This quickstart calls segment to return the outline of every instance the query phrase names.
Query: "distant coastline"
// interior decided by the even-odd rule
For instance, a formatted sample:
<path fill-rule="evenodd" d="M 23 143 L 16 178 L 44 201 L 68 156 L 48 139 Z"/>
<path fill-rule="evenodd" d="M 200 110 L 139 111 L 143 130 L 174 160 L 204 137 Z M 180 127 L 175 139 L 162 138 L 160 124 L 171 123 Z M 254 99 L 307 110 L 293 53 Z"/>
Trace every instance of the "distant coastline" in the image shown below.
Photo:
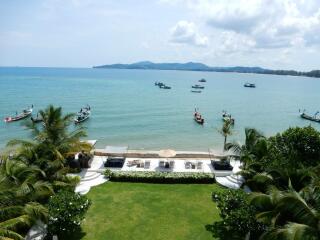
<path fill-rule="evenodd" d="M 320 78 L 320 70 L 314 70 L 307 72 L 298 71 L 292 70 L 275 70 L 267 69 L 259 67 L 244 67 L 240 66 L 232 67 L 211 67 L 201 63 L 192 62 L 184 63 L 155 63 L 148 61 L 139 62 L 130 64 L 113 64 L 107 65 L 93 66 L 93 68 L 114 69 L 130 69 L 153 70 L 171 70 L 190 71 L 194 71 L 217 72 L 230 72 L 245 73 L 266 74 L 279 75 L 300 76 Z"/>

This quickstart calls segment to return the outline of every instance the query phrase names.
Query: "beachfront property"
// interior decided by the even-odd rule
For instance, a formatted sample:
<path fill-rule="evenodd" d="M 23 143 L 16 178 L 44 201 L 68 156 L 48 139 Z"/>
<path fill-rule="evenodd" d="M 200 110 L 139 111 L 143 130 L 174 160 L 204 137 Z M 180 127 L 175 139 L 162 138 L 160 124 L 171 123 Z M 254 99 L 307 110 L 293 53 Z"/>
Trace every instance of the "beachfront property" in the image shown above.
<path fill-rule="evenodd" d="M 95 149 L 92 151 L 93 157 L 90 161 L 90 167 L 82 169 L 80 173 L 70 175 L 81 177 L 81 183 L 76 187 L 76 192 L 83 194 L 89 193 L 91 187 L 102 184 L 108 180 L 104 175 L 105 170 L 109 169 L 113 171 L 133 172 L 137 171 L 146 172 L 163 172 L 186 173 L 208 173 L 214 175 L 217 182 L 218 183 L 228 188 L 239 189 L 243 182 L 243 178 L 235 174 L 240 171 L 240 161 L 231 158 L 230 162 L 226 160 L 230 158 L 230 155 L 210 150 L 208 152 L 192 151 L 176 151 L 168 149 L 159 151 L 143 150 L 130 150 L 125 146 L 107 146 L 103 149 Z M 220 169 L 214 164 L 222 162 L 223 159 L 229 167 L 229 169 Z M 94 145 L 96 140 L 87 141 L 93 145 Z"/>

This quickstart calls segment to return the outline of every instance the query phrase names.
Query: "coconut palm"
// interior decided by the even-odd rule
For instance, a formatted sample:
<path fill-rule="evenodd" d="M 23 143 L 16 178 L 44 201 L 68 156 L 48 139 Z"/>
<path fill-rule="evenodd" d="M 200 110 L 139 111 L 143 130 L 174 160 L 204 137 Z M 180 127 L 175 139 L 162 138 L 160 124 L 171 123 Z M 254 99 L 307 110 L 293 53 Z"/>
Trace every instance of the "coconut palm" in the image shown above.
<path fill-rule="evenodd" d="M 232 135 L 233 131 L 232 133 L 232 123 L 231 119 L 226 119 L 224 122 L 224 123 L 221 129 L 219 130 L 218 130 L 220 134 L 224 137 L 224 148 L 222 149 L 227 150 L 226 148 L 227 142 L 227 137 L 231 135 Z"/>
<path fill-rule="evenodd" d="M 47 221 L 47 209 L 39 202 L 44 202 L 54 193 L 51 184 L 42 180 L 41 179 L 45 173 L 36 166 L 30 166 L 20 161 L 5 159 L 0 168 L 0 235 L 9 239 L 25 239 L 19 234 L 23 229 L 31 227 L 37 220 Z"/>
<path fill-rule="evenodd" d="M 73 119 L 73 114 L 62 115 L 62 111 L 61 107 L 56 108 L 51 105 L 43 111 L 38 112 L 43 120 L 43 125 L 30 124 L 26 125 L 32 130 L 33 141 L 19 140 L 11 140 L 8 144 L 9 147 L 16 147 L 16 151 L 15 158 L 20 160 L 28 164 L 37 165 L 45 172 L 47 177 L 52 180 L 58 179 L 65 175 L 66 171 L 65 166 L 65 160 L 68 156 L 73 155 L 81 150 L 90 151 L 92 147 L 88 144 L 80 141 L 80 138 L 87 136 L 83 128 L 79 127 L 70 132 L 69 129 Z"/>
<path fill-rule="evenodd" d="M 27 229 L 34 225 L 37 221 L 42 220 L 40 221 L 46 222 L 48 217 L 48 210 L 42 205 L 36 202 L 30 202 L 23 205 L 5 206 L 1 206 L 0 211 L 0 238 L 4 237 L 6 239 L 25 239 L 19 232 L 19 230 L 27 228 Z"/>
<path fill-rule="evenodd" d="M 256 216 L 258 220 L 269 226 L 268 230 L 261 236 L 261 239 L 295 239 L 299 240 L 306 239 L 319 239 L 320 235 L 320 214 L 318 209 L 313 206 L 303 198 L 301 194 L 293 190 L 284 191 L 280 191 L 276 189 L 271 189 L 269 194 L 259 193 L 253 193 L 250 198 L 250 203 L 255 206 L 258 212 Z"/>
<path fill-rule="evenodd" d="M 257 164 L 248 165 L 246 169 L 241 171 L 240 174 L 246 178 L 246 185 L 250 187 L 251 190 L 265 193 L 272 186 L 280 190 L 284 190 L 293 189 L 298 192 L 302 191 L 306 186 L 307 188 L 313 179 L 312 170 L 310 169 L 276 169 L 258 171 L 263 168 L 259 168 L 256 172 L 256 168 L 252 168 Z"/>
<path fill-rule="evenodd" d="M 237 142 L 238 143 L 227 143 L 226 145 L 226 149 L 228 150 L 232 150 L 235 154 L 239 156 L 241 161 L 244 163 L 244 168 L 246 168 L 246 165 L 249 164 L 254 163 L 256 159 L 260 159 L 264 158 L 267 154 L 268 149 L 268 145 L 266 139 L 263 135 L 263 134 L 256 130 L 257 129 L 250 128 L 246 128 L 245 131 L 245 142 L 243 145 Z"/>

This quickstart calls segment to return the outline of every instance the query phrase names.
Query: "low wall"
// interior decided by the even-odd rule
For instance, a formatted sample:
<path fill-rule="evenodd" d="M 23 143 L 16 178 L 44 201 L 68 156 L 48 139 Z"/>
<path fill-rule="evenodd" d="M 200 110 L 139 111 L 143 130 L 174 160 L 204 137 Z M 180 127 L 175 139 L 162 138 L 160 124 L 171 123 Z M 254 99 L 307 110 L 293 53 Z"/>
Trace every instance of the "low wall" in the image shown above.
<path fill-rule="evenodd" d="M 105 150 L 101 149 L 95 149 L 94 151 L 94 155 L 99 156 L 108 156 L 117 157 L 121 156 L 131 158 L 161 158 L 159 155 L 158 151 L 148 151 L 130 150 L 126 153 L 118 153 L 106 152 Z M 211 158 L 220 159 L 227 158 L 227 156 L 223 156 L 211 155 L 207 152 L 177 152 L 175 156 L 171 158 L 207 158 L 205 159 Z"/>

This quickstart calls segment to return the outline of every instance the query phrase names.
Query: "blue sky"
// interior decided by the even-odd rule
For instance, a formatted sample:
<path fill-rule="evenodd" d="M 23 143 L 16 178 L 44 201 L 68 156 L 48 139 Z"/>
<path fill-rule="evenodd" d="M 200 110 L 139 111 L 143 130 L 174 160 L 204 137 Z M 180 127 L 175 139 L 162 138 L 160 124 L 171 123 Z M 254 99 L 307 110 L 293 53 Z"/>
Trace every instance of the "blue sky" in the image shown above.
<path fill-rule="evenodd" d="M 320 31 L 320 0 L 314 0 L 151 0 L 147 1 L 133 0 L 110 1 L 106 0 L 2 0 L 0 4 L 0 66 L 41 66 L 74 67 L 89 67 L 96 65 L 115 63 L 127 63 L 145 60 L 157 62 L 202 62 L 212 66 L 259 66 L 276 69 L 293 69 L 304 70 L 319 69 Z"/>

